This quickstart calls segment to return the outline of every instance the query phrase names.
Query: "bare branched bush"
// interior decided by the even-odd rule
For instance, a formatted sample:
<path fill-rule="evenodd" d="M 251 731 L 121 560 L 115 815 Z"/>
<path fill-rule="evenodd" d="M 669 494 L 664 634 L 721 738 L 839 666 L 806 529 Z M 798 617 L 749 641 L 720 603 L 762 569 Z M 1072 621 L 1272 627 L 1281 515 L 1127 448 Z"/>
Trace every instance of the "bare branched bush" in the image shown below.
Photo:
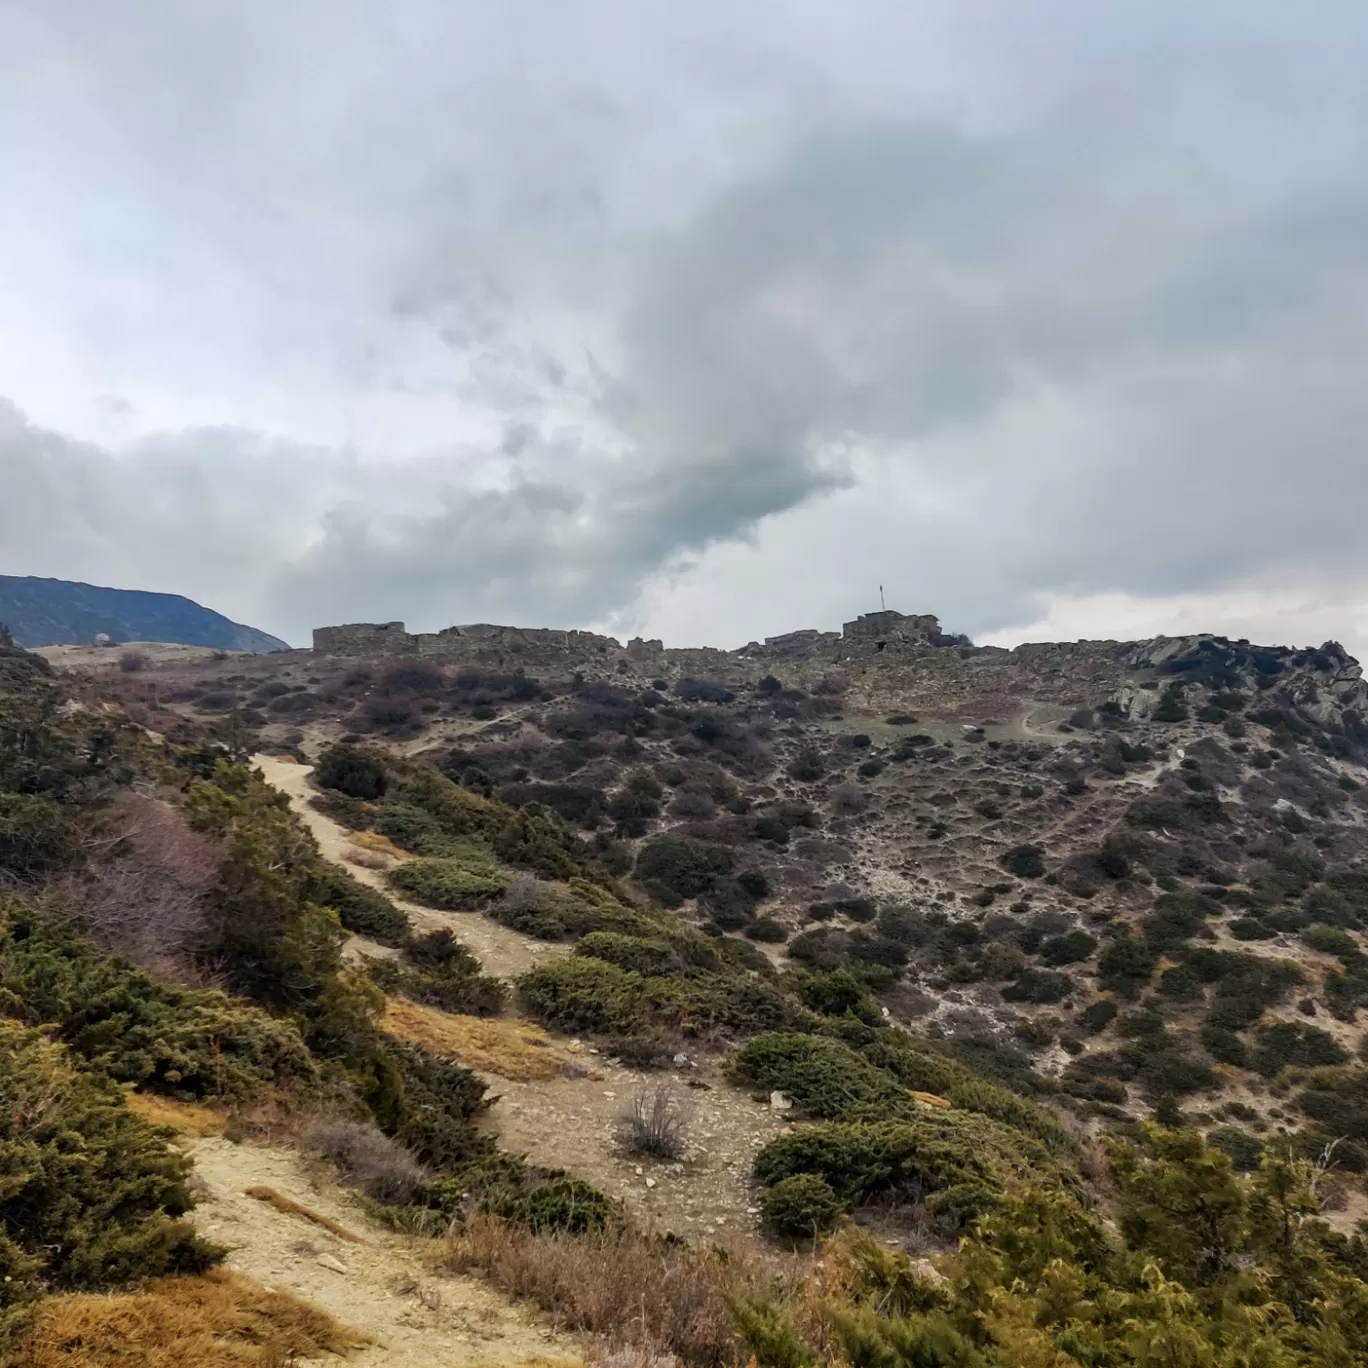
<path fill-rule="evenodd" d="M 136 673 L 144 670 L 149 662 L 148 656 L 143 652 L 135 650 L 127 650 L 119 657 L 119 669 L 125 673 Z"/>
<path fill-rule="evenodd" d="M 684 1153 L 686 1129 L 692 1117 L 692 1110 L 669 1082 L 659 1082 L 644 1087 L 636 1093 L 619 1119 L 619 1143 L 624 1151 L 630 1154 L 665 1159 L 678 1159 Z"/>
<path fill-rule="evenodd" d="M 863 810 L 868 800 L 866 793 L 855 784 L 844 783 L 837 786 L 831 796 L 831 808 L 838 813 L 854 813 Z"/>
<path fill-rule="evenodd" d="M 344 1180 L 358 1187 L 375 1200 L 388 1204 L 401 1205 L 411 1202 L 427 1179 L 427 1173 L 408 1151 L 385 1135 L 373 1124 L 338 1118 L 320 1120 L 310 1127 L 305 1137 L 308 1146 L 336 1164 Z"/>
<path fill-rule="evenodd" d="M 501 908 L 506 916 L 512 917 L 519 913 L 533 912 L 538 906 L 541 896 L 541 886 L 536 877 L 520 870 L 510 876 L 501 903 Z"/>
<path fill-rule="evenodd" d="M 210 838 L 192 830 L 178 808 L 151 795 L 129 791 L 116 804 L 115 834 L 120 835 L 122 854 L 113 859 L 92 860 L 85 870 L 66 879 L 54 892 L 58 905 L 100 943 L 139 963 L 167 962 L 187 965 L 209 940 L 203 897 L 216 881 L 221 852 Z"/>
<path fill-rule="evenodd" d="M 669 810 L 672 815 L 682 819 L 692 819 L 709 820 L 717 814 L 717 804 L 711 794 L 702 790 L 690 787 L 679 790 L 675 795 Z"/>

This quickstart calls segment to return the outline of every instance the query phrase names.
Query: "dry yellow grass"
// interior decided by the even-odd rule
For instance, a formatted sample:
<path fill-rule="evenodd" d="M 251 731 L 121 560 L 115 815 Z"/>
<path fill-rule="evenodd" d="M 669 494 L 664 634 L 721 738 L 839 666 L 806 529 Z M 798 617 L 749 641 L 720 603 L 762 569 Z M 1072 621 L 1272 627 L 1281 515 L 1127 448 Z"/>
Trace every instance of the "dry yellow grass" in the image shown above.
<path fill-rule="evenodd" d="M 364 1240 L 331 1218 L 291 1199 L 273 1188 L 263 1185 L 256 1185 L 245 1189 L 245 1195 L 267 1203 L 282 1213 L 299 1216 L 322 1227 L 347 1242 L 361 1244 Z"/>
<path fill-rule="evenodd" d="M 14 1368 L 282 1368 L 300 1358 L 345 1353 L 371 1342 L 362 1333 L 340 1323 L 323 1310 L 286 1292 L 271 1291 L 243 1275 L 220 1269 L 202 1276 L 159 1279 L 132 1293 L 115 1295 L 77 1294 L 48 1298 L 40 1304 L 35 1324 L 7 1361 Z"/>
<path fill-rule="evenodd" d="M 226 1113 L 204 1105 L 170 1099 L 165 1097 L 125 1090 L 125 1102 L 128 1107 L 153 1125 L 169 1127 L 182 1134 L 202 1136 L 223 1134 L 228 1121 Z"/>
<path fill-rule="evenodd" d="M 397 1038 L 454 1059 L 468 1067 L 514 1081 L 539 1081 L 558 1076 L 564 1059 L 545 1032 L 530 1023 L 515 1020 L 482 1018 L 448 1013 L 393 997 L 389 1001 L 381 1026 Z"/>
<path fill-rule="evenodd" d="M 364 830 L 348 832 L 349 843 L 363 850 L 386 855 L 398 860 L 405 860 L 411 858 L 410 853 L 397 846 L 388 838 L 378 833 Z"/>
<path fill-rule="evenodd" d="M 914 1090 L 909 1090 L 909 1095 L 920 1104 L 936 1108 L 945 1109 L 953 1107 L 953 1103 L 944 1097 L 924 1091 Z"/>

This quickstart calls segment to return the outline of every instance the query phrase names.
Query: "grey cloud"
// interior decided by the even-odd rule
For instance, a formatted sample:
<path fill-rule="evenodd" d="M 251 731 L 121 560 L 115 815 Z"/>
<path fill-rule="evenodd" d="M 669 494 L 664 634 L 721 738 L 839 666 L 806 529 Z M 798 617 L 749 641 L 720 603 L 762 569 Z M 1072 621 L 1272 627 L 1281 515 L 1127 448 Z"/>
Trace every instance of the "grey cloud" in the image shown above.
<path fill-rule="evenodd" d="M 129 160 L 121 181 L 114 138 L 101 184 L 119 183 L 150 241 L 172 243 L 169 294 L 190 287 L 201 258 L 223 275 L 206 299 L 228 319 L 222 361 L 247 391 L 284 392 L 318 440 L 271 439 L 257 414 L 218 430 L 184 426 L 113 449 L 61 438 L 59 421 L 0 420 L 3 566 L 183 589 L 298 640 L 319 620 L 402 616 L 418 627 L 491 616 L 566 625 L 646 620 L 753 543 L 780 567 L 757 597 L 716 588 L 716 640 L 806 623 L 814 599 L 832 616 L 884 577 L 971 632 L 1022 621 L 1050 594 L 1193 592 L 1264 578 L 1368 575 L 1355 520 L 1368 488 L 1361 378 L 1368 359 L 1368 191 L 1352 134 L 1365 110 L 1350 52 L 1368 49 L 1362 17 L 1337 8 L 1335 41 L 1261 5 L 1213 3 L 1190 29 L 1186 6 L 1118 6 L 1083 20 L 1070 5 L 1046 5 L 1027 22 L 1013 5 L 928 6 L 918 21 L 894 5 L 855 6 L 836 42 L 819 5 L 779 5 L 765 23 L 659 6 L 659 34 L 635 6 L 547 6 L 530 34 L 477 7 L 412 5 L 391 25 L 378 7 L 352 0 L 276 14 L 225 5 L 148 5 L 142 23 L 96 31 L 64 2 L 66 51 L 91 108 L 109 112 Z M 78 217 L 81 123 L 50 90 L 40 99 Z M 380 414 L 339 437 L 336 411 Z M 156 423 L 156 403 L 134 392 L 127 412 Z M 174 362 L 180 333 L 147 343 Z"/>

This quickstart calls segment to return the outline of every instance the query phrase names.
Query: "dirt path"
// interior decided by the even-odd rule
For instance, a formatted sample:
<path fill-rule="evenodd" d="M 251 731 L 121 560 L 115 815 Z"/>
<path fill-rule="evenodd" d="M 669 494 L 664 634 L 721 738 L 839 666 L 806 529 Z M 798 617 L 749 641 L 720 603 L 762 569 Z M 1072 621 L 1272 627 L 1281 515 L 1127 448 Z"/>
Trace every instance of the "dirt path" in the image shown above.
<path fill-rule="evenodd" d="M 566 1169 L 626 1202 L 635 1217 L 650 1227 L 700 1237 L 726 1229 L 749 1229 L 756 1225 L 749 1171 L 757 1150 L 783 1128 L 782 1118 L 725 1082 L 716 1066 L 704 1060 L 687 1074 L 708 1087 L 690 1090 L 679 1076 L 680 1094 L 692 1113 L 685 1156 L 677 1164 L 642 1164 L 621 1154 L 617 1142 L 618 1118 L 636 1091 L 655 1081 L 568 1041 L 559 1050 L 574 1065 L 556 1077 L 523 1077 L 515 1066 L 503 1075 L 456 1043 L 444 1050 L 439 1032 L 423 1044 L 474 1068 L 498 1096 L 485 1121 L 501 1146 L 545 1167 Z M 313 833 L 324 857 L 347 867 L 357 879 L 386 892 L 420 929 L 449 926 L 489 972 L 510 979 L 572 947 L 533 941 L 475 914 L 445 914 L 393 898 L 378 871 L 352 866 L 346 857 L 354 850 L 345 829 L 310 805 L 312 768 L 278 757 L 259 755 L 253 759 L 268 782 L 288 796 L 292 807 Z M 385 952 L 370 942 L 354 937 L 351 946 L 370 954 Z"/>
<path fill-rule="evenodd" d="M 555 1332 L 530 1309 L 514 1304 L 474 1279 L 434 1275 L 422 1265 L 410 1240 L 373 1222 L 354 1198 L 296 1151 L 207 1138 L 185 1142 L 205 1190 L 193 1215 L 198 1228 L 207 1237 L 229 1247 L 228 1265 L 269 1286 L 291 1290 L 374 1338 L 378 1343 L 347 1360 L 358 1368 L 460 1368 L 464 1365 L 521 1364 L 551 1360 L 581 1364 L 583 1348 L 576 1338 Z M 304 1218 L 245 1195 L 245 1189 L 262 1184 L 346 1227 L 361 1243 L 346 1241 Z"/>
<path fill-rule="evenodd" d="M 293 811 L 312 832 L 324 857 L 345 867 L 358 880 L 386 894 L 394 904 L 408 914 L 416 930 L 425 931 L 449 927 L 481 962 L 487 974 L 510 980 L 520 976 L 546 960 L 569 952 L 569 945 L 535 941 L 475 913 L 445 913 L 397 898 L 387 885 L 380 871 L 355 865 L 347 858 L 356 851 L 345 828 L 313 807 L 309 800 L 318 792 L 310 780 L 314 768 L 278 756 L 255 755 L 252 761 L 271 785 L 288 796 Z M 367 954 L 385 954 L 383 948 L 354 937 L 350 949 Z"/>

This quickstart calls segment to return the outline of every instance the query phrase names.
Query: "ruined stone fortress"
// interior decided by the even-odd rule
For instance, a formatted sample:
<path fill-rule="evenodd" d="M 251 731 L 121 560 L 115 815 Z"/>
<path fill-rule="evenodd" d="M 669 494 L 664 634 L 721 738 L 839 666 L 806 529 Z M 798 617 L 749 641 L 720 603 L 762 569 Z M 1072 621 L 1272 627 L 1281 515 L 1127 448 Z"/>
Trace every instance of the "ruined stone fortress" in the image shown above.
<path fill-rule="evenodd" d="M 906 615 L 890 610 L 862 615 L 844 624 L 842 632 L 798 631 L 751 643 L 734 652 L 709 648 L 666 650 L 660 640 L 631 639 L 625 647 L 616 639 L 584 631 L 525 628 L 487 624 L 458 625 L 434 633 L 410 634 L 402 622 L 349 624 L 314 629 L 313 648 L 317 654 L 339 657 L 418 657 L 456 663 L 512 657 L 528 664 L 566 663 L 573 660 L 596 664 L 625 657 L 635 666 L 649 668 L 654 664 L 694 667 L 725 661 L 826 657 L 834 659 L 877 652 L 889 644 L 910 647 L 950 644 L 934 615 Z"/>

